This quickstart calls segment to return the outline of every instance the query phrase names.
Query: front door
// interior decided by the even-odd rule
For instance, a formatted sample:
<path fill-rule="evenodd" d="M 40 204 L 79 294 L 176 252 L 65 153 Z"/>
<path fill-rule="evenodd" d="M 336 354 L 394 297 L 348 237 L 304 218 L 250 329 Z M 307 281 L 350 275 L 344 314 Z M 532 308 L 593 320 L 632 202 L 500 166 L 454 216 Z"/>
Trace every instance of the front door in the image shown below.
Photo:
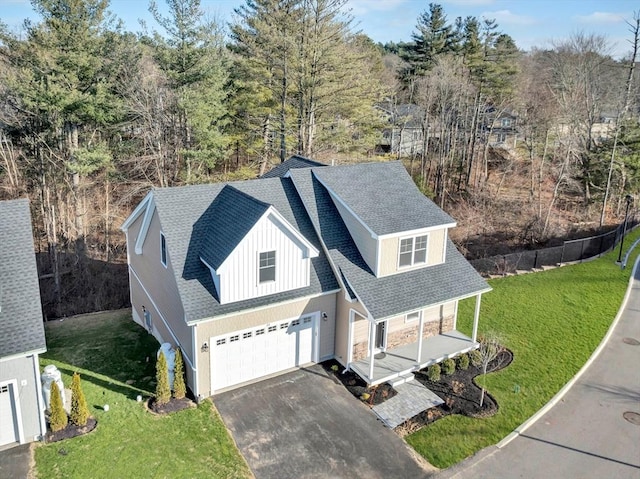
<path fill-rule="evenodd" d="M 375 338 L 374 351 L 379 352 L 384 351 L 386 347 L 386 321 L 374 325 L 376 329 L 375 334 Z"/>

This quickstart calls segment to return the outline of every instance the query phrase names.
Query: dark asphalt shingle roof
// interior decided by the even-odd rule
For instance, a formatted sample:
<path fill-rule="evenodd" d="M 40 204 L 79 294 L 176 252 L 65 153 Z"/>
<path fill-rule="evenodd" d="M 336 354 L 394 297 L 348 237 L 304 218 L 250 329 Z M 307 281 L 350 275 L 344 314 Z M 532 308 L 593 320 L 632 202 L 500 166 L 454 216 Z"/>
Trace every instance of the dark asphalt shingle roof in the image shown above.
<path fill-rule="evenodd" d="M 338 289 L 338 285 L 312 225 L 290 180 L 286 178 L 269 178 L 223 184 L 212 184 L 156 189 L 153 195 L 162 229 L 166 238 L 169 257 L 185 312 L 186 320 L 190 322 L 258 307 Z M 199 259 L 208 234 L 217 220 L 218 205 L 214 201 L 227 185 L 265 204 L 271 205 L 320 252 L 319 256 L 311 259 L 311 269 L 310 286 L 299 289 L 222 305 L 218 300 L 209 269 Z M 237 220 L 244 222 L 241 216 Z"/>
<path fill-rule="evenodd" d="M 298 155 L 294 155 L 261 176 L 263 178 L 283 177 L 290 169 L 294 169 L 327 166 L 322 163 Z"/>
<path fill-rule="evenodd" d="M 210 207 L 210 214 L 215 220 L 210 223 L 203 242 L 200 255 L 206 262 L 216 270 L 232 252 L 249 231 L 271 206 L 238 190 L 232 186 L 226 184 L 215 198 Z"/>
<path fill-rule="evenodd" d="M 43 320 L 31 222 L 31 218 L 28 199 L 0 201 L 0 358 L 30 352 L 42 352 L 46 350 Z"/>
<path fill-rule="evenodd" d="M 400 161 L 393 162 L 369 163 L 320 168 L 313 168 L 315 176 L 330 189 L 373 231 L 378 235 L 383 235 L 447 224 L 454 224 L 454 220 L 420 192 Z M 297 170 L 291 170 L 293 175 Z"/>
<path fill-rule="evenodd" d="M 457 250 L 454 244 L 448 240 L 446 259 L 445 263 L 389 276 L 376 278 L 362 258 L 327 191 L 315 176 L 326 177 L 327 168 L 317 169 L 309 169 L 292 171 L 291 177 L 317 230 L 326 246 L 334 266 L 349 283 L 353 291 L 376 320 L 406 313 L 424 307 L 489 290 L 489 286 Z M 389 173 L 389 169 L 379 166 L 370 165 L 370 168 L 380 174 Z M 371 200 L 371 204 L 391 206 L 381 198 L 379 203 Z M 453 221 L 446 215 L 448 224 Z"/>

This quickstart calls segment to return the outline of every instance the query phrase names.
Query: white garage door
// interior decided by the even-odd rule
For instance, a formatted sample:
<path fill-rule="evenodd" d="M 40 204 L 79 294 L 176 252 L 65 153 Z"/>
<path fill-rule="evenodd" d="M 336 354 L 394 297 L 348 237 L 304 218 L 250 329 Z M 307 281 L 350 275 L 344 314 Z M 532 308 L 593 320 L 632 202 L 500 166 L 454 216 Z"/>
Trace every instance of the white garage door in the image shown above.
<path fill-rule="evenodd" d="M 19 441 L 17 424 L 15 416 L 16 412 L 14 406 L 11 388 L 8 384 L 0 385 L 0 446 Z"/>
<path fill-rule="evenodd" d="M 316 326 L 318 314 L 316 313 L 291 320 L 272 323 L 222 336 L 211 338 L 211 372 L 212 390 L 214 391 L 311 362 L 316 361 Z"/>

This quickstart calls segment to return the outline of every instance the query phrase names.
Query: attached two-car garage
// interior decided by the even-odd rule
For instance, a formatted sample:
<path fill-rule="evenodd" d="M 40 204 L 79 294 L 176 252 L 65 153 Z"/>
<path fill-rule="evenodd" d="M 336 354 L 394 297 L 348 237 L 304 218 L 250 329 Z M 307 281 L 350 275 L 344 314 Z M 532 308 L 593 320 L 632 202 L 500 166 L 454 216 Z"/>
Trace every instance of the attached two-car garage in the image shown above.
<path fill-rule="evenodd" d="M 317 361 L 318 351 L 318 324 L 319 313 L 313 313 L 298 318 L 269 323 L 255 327 L 211 338 L 210 342 L 211 352 L 210 356 L 211 366 L 211 388 L 213 392 L 242 383 Z"/>

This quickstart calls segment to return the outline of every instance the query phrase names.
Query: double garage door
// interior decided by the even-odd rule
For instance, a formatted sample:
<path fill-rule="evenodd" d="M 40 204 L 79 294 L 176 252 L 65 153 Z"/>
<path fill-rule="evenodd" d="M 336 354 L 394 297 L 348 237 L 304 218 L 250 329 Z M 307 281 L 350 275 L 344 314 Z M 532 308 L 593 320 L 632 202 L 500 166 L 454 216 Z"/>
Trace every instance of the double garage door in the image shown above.
<path fill-rule="evenodd" d="M 295 319 L 271 323 L 221 336 L 211 338 L 211 390 L 216 391 L 231 386 L 312 362 L 317 362 L 317 324 L 318 312 Z"/>

